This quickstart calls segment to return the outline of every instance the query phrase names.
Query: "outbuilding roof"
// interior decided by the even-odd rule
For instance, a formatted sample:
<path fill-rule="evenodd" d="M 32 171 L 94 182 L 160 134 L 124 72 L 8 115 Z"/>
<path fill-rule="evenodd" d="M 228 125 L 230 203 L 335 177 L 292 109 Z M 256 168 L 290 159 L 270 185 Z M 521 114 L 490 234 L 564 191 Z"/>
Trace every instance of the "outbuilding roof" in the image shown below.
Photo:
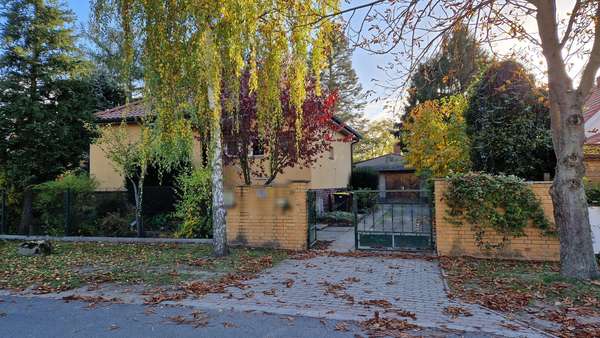
<path fill-rule="evenodd" d="M 370 159 L 354 163 L 354 166 L 358 168 L 365 168 L 367 167 L 379 172 L 388 171 L 393 171 L 412 172 L 416 171 L 412 168 L 408 167 L 405 159 L 402 155 L 395 153 L 392 153 L 380 156 Z"/>

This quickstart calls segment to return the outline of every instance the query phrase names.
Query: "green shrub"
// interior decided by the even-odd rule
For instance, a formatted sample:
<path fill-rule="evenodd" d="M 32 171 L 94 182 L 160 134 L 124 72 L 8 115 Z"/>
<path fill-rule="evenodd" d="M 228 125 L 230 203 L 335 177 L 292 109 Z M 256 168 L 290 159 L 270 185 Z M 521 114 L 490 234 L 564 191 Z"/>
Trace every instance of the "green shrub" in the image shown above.
<path fill-rule="evenodd" d="M 197 169 L 180 175 L 177 179 L 177 191 L 179 198 L 174 215 L 182 221 L 175 235 L 176 237 L 193 238 L 210 238 L 212 235 L 212 214 L 211 171 L 208 169 Z"/>
<path fill-rule="evenodd" d="M 144 221 L 144 226 L 146 231 L 160 232 L 162 236 L 169 236 L 177 231 L 180 221 L 173 213 L 160 213 L 150 217 Z"/>
<path fill-rule="evenodd" d="M 352 171 L 350 181 L 350 187 L 353 189 L 361 189 L 378 190 L 378 173 L 371 168 L 363 167 L 365 168 L 354 168 Z"/>
<path fill-rule="evenodd" d="M 357 200 L 357 207 L 358 211 L 362 213 L 369 212 L 372 208 L 376 206 L 378 198 L 379 192 L 374 192 L 370 189 L 358 189 L 354 192 L 354 196 Z"/>
<path fill-rule="evenodd" d="M 39 216 L 39 220 L 42 226 L 42 231 L 50 235 L 65 235 L 65 192 L 71 191 L 71 224 L 78 226 L 74 229 L 70 229 L 73 234 L 84 235 L 92 235 L 95 231 L 95 199 L 94 192 L 97 186 L 97 182 L 88 176 L 87 173 L 80 171 L 68 171 L 57 179 L 40 184 L 35 187 L 34 210 Z"/>
<path fill-rule="evenodd" d="M 96 229 L 96 235 L 100 235 L 122 237 L 132 237 L 136 235 L 136 231 L 132 230 L 129 225 L 135 217 L 135 212 L 133 208 L 130 208 L 126 210 L 112 211 L 108 212 L 98 219 L 98 226 Z"/>
<path fill-rule="evenodd" d="M 332 211 L 330 212 L 326 212 L 319 216 L 319 221 L 323 223 L 334 224 L 352 224 L 354 219 L 354 214 L 350 212 L 342 211 Z"/>
<path fill-rule="evenodd" d="M 589 206 L 600 206 L 600 184 L 598 183 L 587 183 L 586 181 L 585 187 L 585 191 L 587 199 L 588 205 Z"/>

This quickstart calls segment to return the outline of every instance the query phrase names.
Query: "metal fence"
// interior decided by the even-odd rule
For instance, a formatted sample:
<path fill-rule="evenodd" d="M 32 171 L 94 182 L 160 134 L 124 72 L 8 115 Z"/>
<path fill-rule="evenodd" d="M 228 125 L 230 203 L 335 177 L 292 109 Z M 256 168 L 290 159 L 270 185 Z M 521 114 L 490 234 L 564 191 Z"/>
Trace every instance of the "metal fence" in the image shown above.
<path fill-rule="evenodd" d="M 92 236 L 133 237 L 138 236 L 135 212 L 135 204 L 133 194 L 127 191 L 108 191 L 78 192 L 71 190 L 45 192 L 33 190 L 33 196 L 32 207 L 28 217 L 23 217 L 23 206 L 22 197 L 12 199 L 6 191 L 0 191 L 0 234 L 67 236 Z M 173 237 L 181 222 L 174 214 L 177 197 L 175 190 L 171 187 L 163 186 L 149 186 L 144 188 L 143 209 L 142 221 L 143 237 Z"/>
<path fill-rule="evenodd" d="M 433 245 L 432 210 L 431 205 L 431 194 L 426 190 L 386 190 L 382 191 L 353 191 L 353 210 L 355 230 L 355 245 L 357 249 L 411 250 L 420 250 L 431 249 Z"/>

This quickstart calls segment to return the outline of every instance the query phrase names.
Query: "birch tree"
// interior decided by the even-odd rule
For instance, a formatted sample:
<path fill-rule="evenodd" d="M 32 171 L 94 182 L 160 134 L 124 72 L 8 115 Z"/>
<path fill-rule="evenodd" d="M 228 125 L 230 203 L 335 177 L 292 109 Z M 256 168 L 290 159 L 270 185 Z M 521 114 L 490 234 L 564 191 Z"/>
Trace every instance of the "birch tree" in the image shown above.
<path fill-rule="evenodd" d="M 129 133 L 127 123 L 123 117 L 123 122 L 118 126 L 108 125 L 100 128 L 100 137 L 96 143 L 105 154 L 110 161 L 116 171 L 129 183 L 130 183 L 134 193 L 135 207 L 135 219 L 137 235 L 142 238 L 144 234 L 143 221 L 143 202 L 144 184 L 148 169 L 153 160 L 153 134 L 148 124 L 143 123 L 139 123 L 139 134 Z"/>
<path fill-rule="evenodd" d="M 225 215 L 222 199 L 221 103 L 219 105 L 222 89 L 232 94 L 225 104 L 225 110 L 234 111 L 239 102 L 239 78 L 247 70 L 250 74 L 250 89 L 257 92 L 257 126 L 260 132 L 267 126 L 280 126 L 283 120 L 280 98 L 282 78 L 289 79 L 292 105 L 301 111 L 305 96 L 305 80 L 310 73 L 317 84 L 316 90 L 320 94 L 319 79 L 330 44 L 328 37 L 333 29 L 333 24 L 327 17 L 339 11 L 338 0 L 296 0 L 292 1 L 240 0 L 205 1 L 183 0 L 172 1 L 152 0 L 94 0 L 117 8 L 121 18 L 125 44 L 125 58 L 132 60 L 133 27 L 143 27 L 143 49 L 144 93 L 149 110 L 156 114 L 155 126 L 160 146 L 158 150 L 162 170 L 167 170 L 184 156 L 189 155 L 194 134 L 192 130 L 197 131 L 202 139 L 210 141 L 213 188 L 213 209 L 214 251 L 217 256 L 227 255 Z M 302 134 L 301 115 L 294 124 L 298 134 Z M 318 24 L 313 24 L 313 19 L 322 17 Z M 310 65 L 307 57 L 311 50 Z"/>

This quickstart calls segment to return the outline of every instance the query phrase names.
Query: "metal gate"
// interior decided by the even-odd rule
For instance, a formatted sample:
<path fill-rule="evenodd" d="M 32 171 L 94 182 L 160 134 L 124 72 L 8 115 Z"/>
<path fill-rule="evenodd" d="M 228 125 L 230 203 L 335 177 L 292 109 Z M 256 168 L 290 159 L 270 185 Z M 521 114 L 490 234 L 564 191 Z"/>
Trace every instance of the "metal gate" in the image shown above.
<path fill-rule="evenodd" d="M 308 247 L 310 248 L 316 243 L 317 239 L 317 216 L 316 200 L 317 198 L 316 191 L 312 190 L 307 190 L 307 208 L 308 238 Z"/>
<path fill-rule="evenodd" d="M 431 196 L 428 190 L 388 190 L 382 191 L 360 190 L 353 192 L 353 210 L 355 233 L 355 249 L 398 250 L 427 250 L 433 248 Z"/>

